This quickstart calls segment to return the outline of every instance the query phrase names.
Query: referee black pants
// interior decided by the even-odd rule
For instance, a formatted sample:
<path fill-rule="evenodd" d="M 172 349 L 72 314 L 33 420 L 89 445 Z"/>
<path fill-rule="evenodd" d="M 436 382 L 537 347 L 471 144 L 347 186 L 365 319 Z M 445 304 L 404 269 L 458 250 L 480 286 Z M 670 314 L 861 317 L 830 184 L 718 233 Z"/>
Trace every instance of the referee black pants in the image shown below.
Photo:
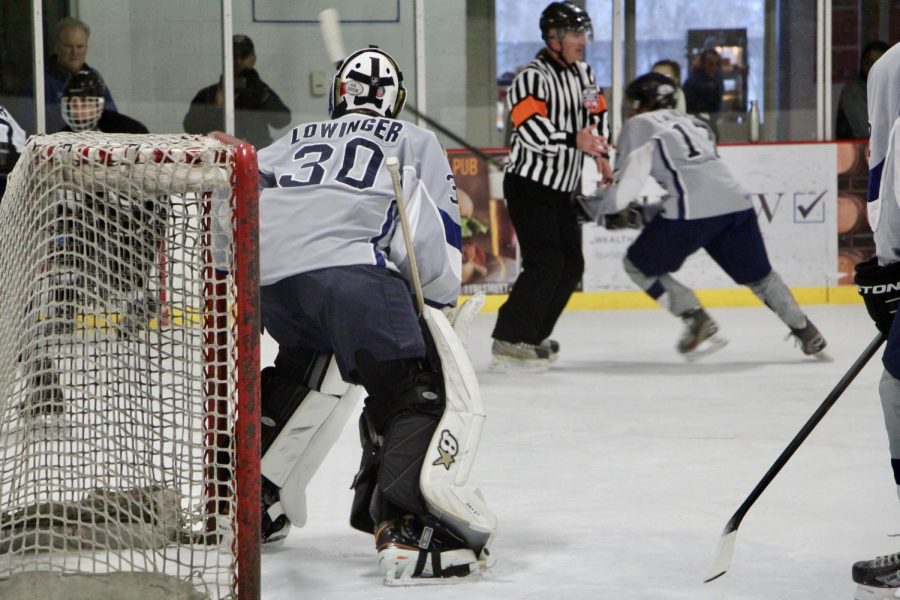
<path fill-rule="evenodd" d="M 559 317 L 580 280 L 584 269 L 580 230 L 573 207 L 566 192 L 559 192 L 517 175 L 506 173 L 504 180 L 504 192 L 511 220 L 515 228 L 522 259 L 522 269 L 506 302 L 499 310 L 497 322 L 492 336 L 496 339 L 515 343 L 522 342 L 537 345 L 549 337 Z"/>

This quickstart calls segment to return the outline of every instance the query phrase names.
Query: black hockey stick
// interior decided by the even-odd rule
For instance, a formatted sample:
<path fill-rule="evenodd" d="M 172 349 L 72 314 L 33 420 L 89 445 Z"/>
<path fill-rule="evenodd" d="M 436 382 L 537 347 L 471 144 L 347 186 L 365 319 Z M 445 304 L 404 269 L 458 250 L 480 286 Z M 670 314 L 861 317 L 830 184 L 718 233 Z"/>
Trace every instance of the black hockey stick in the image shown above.
<path fill-rule="evenodd" d="M 879 333 L 866 348 L 792 440 L 726 524 L 720 539 L 710 576 L 703 583 L 707 583 L 724 575 L 730 565 L 736 539 L 737 530 L 742 520 L 754 503 L 837 400 L 885 341 L 884 335 Z"/>
<path fill-rule="evenodd" d="M 438 131 L 486 162 L 495 166 L 501 169 L 504 167 L 503 163 L 494 157 L 490 156 L 480 149 L 472 145 L 462 138 L 433 119 L 421 112 L 413 105 L 407 103 L 404 108 L 418 118 L 419 118 L 432 128 Z"/>

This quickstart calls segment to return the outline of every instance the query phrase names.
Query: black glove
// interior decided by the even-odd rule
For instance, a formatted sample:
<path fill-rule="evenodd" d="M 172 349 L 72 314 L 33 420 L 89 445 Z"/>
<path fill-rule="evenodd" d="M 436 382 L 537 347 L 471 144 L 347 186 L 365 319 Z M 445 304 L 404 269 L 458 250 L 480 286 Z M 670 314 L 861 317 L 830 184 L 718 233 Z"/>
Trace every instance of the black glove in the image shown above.
<path fill-rule="evenodd" d="M 885 266 L 878 266 L 877 257 L 873 258 L 856 265 L 856 274 L 854 280 L 857 286 L 858 293 L 862 296 L 869 314 L 881 332 L 886 335 L 891 328 L 900 300 L 900 262 L 892 263 Z"/>
<path fill-rule="evenodd" d="M 605 215 L 600 224 L 608 230 L 625 229 L 642 229 L 645 223 L 644 214 L 642 206 L 636 202 L 632 202 L 624 209 L 617 213 Z"/>
<path fill-rule="evenodd" d="M 570 201 L 575 212 L 578 224 L 592 223 L 596 223 L 596 217 L 592 216 L 593 212 L 592 207 L 588 204 L 587 197 L 580 193 L 576 192 L 572 192 L 570 196 Z"/>

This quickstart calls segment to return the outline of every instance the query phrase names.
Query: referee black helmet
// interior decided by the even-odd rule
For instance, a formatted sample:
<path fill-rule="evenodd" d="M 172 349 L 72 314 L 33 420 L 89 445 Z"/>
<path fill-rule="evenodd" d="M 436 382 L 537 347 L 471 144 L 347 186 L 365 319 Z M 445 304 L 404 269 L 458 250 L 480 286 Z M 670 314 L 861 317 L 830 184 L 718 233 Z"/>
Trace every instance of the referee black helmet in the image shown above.
<path fill-rule="evenodd" d="M 552 2 L 542 12 L 539 23 L 543 39 L 546 43 L 550 38 L 550 30 L 556 30 L 559 37 L 564 31 L 585 32 L 588 36 L 592 36 L 592 24 L 588 13 L 581 7 L 571 2 Z"/>

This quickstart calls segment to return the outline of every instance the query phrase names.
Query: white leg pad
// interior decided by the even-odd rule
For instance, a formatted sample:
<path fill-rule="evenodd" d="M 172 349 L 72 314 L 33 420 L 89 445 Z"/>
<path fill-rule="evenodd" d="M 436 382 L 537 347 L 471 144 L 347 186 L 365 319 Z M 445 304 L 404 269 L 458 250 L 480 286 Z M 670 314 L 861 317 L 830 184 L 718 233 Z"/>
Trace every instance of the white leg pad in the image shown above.
<path fill-rule="evenodd" d="M 262 459 L 262 474 L 280 488 L 279 496 L 283 511 L 294 526 L 303 527 L 307 518 L 305 488 L 339 437 L 351 415 L 356 411 L 365 393 L 361 386 L 351 385 L 332 376 L 339 372 L 333 358 L 321 387 L 323 391 L 336 392 L 340 395 L 311 390 L 307 395 L 296 412 L 291 417 Z"/>
<path fill-rule="evenodd" d="M 488 547 L 496 531 L 498 521 L 477 488 L 465 485 L 476 455 L 485 417 L 485 413 L 476 376 L 465 348 L 451 325 L 440 311 L 427 307 L 424 316 L 440 356 L 446 395 L 446 407 L 427 452 L 420 478 L 420 486 L 428 508 L 440 521 L 463 537 L 474 547 Z"/>

